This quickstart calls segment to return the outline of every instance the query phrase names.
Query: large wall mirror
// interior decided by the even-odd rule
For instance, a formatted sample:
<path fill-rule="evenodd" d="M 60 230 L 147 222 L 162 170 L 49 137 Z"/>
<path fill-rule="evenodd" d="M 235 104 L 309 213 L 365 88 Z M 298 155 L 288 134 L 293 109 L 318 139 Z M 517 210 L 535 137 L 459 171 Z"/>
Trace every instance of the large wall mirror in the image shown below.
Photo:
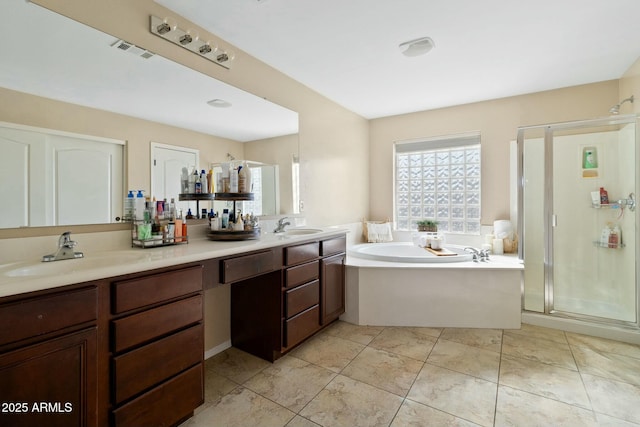
<path fill-rule="evenodd" d="M 298 186 L 291 171 L 298 156 L 298 117 L 297 113 L 245 92 L 110 35 L 101 32 L 29 2 L 1 2 L 0 10 L 5 22 L 0 28 L 0 50 L 4 54 L 0 66 L 0 90 L 4 103 L 0 108 L 0 122 L 47 128 L 55 132 L 81 128 L 83 135 L 125 141 L 123 166 L 117 173 L 123 178 L 113 197 L 120 204 L 128 189 L 132 189 L 127 171 L 136 171 L 135 165 L 151 163 L 149 147 L 155 136 L 145 134 L 144 130 L 157 123 L 183 129 L 210 137 L 210 145 L 193 147 L 189 138 L 164 142 L 200 150 L 201 168 L 210 163 L 224 161 L 230 146 L 235 147 L 235 157 L 262 163 L 278 165 L 281 172 L 279 194 L 288 198 L 280 204 L 283 214 L 295 213 L 294 203 Z M 72 223 L 63 219 L 57 222 L 39 222 L 35 219 L 51 215 L 30 215 L 24 225 L 9 221 L 4 227 L 91 224 L 97 223 L 95 218 L 74 217 Z M 115 113 L 133 118 L 124 129 L 118 129 L 118 135 L 110 135 L 109 115 Z M 0 187 L 0 196 L 5 204 L 28 203 L 29 197 L 14 201 L 15 191 L 7 192 L 4 181 Z M 102 125 L 95 121 L 84 123 L 84 108 L 94 116 L 104 111 L 106 117 Z M 36 177 L 27 182 L 47 181 L 56 177 L 55 168 L 62 167 L 54 162 L 45 168 L 53 168 L 52 178 Z M 55 189 L 53 194 L 46 196 L 54 205 L 64 199 Z M 27 118 L 12 113 L 12 106 L 6 103 L 17 105 Z M 117 216 L 112 213 L 106 222 L 115 222 Z M 76 109 L 58 108 L 61 102 Z"/>

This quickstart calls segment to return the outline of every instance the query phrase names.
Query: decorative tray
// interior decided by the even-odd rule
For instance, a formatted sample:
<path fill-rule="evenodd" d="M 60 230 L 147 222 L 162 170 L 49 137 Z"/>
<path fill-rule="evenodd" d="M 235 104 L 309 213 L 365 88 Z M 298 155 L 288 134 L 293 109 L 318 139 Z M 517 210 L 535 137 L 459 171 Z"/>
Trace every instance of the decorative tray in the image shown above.
<path fill-rule="evenodd" d="M 246 240 L 259 239 L 260 235 L 260 228 L 255 228 L 252 230 L 245 230 L 239 231 L 227 230 L 223 230 L 209 231 L 208 236 L 209 240 L 220 241 L 233 241 Z"/>

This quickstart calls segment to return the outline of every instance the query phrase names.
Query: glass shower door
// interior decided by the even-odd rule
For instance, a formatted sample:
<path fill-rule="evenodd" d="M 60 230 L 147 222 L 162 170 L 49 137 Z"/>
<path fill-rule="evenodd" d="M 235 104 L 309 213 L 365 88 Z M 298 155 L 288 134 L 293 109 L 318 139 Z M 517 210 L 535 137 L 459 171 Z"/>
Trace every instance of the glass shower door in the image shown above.
<path fill-rule="evenodd" d="M 637 323 L 636 234 L 637 221 L 632 199 L 637 192 L 638 181 L 636 167 L 638 161 L 635 120 L 631 123 L 595 125 L 591 122 L 580 125 L 556 125 L 548 128 L 545 140 L 545 151 L 549 150 L 552 155 L 546 157 L 552 164 L 547 207 L 548 224 L 546 311 L 550 313 L 566 314 L 575 317 L 601 318 L 607 321 Z M 600 203 L 600 187 L 608 192 L 609 203 Z"/>

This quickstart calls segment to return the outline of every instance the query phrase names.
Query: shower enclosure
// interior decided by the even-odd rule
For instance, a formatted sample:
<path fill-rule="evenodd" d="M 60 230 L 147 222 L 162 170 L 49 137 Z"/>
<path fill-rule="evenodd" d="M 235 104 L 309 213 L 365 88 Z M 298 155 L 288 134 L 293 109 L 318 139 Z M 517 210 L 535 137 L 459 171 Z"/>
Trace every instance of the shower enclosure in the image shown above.
<path fill-rule="evenodd" d="M 519 254 L 524 261 L 523 310 L 530 312 L 638 329 L 639 283 L 637 272 L 637 256 L 639 249 L 639 227 L 635 196 L 640 185 L 637 168 L 640 163 L 639 137 L 637 131 L 638 117 L 634 115 L 521 128 L 518 132 L 518 227 L 520 239 Z M 601 200 L 601 188 L 608 193 L 608 200 Z"/>

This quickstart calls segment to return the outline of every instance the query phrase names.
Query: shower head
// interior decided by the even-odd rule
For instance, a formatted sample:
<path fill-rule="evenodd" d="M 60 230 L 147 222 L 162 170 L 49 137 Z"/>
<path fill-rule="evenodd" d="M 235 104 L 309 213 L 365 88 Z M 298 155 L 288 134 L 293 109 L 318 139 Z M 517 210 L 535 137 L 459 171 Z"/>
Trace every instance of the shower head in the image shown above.
<path fill-rule="evenodd" d="M 619 103 L 613 106 L 609 111 L 610 113 L 615 115 L 619 114 L 619 112 L 621 105 L 628 101 L 628 102 L 633 103 L 634 101 L 634 95 L 631 95 L 630 97 L 623 100 Z"/>

